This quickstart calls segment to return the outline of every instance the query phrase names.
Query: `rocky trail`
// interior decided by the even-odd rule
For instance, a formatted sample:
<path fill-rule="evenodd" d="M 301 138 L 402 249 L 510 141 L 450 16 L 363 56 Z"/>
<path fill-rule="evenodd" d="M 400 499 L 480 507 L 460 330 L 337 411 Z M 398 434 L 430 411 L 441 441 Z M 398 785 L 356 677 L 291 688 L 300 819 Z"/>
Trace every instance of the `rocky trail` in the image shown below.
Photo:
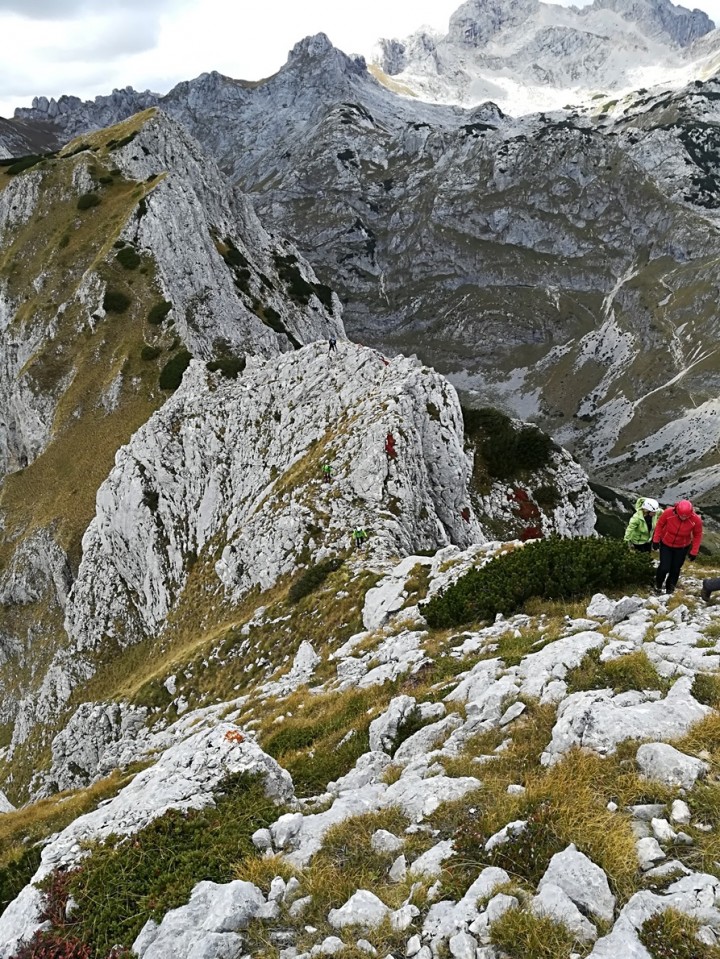
<path fill-rule="evenodd" d="M 112 745 L 114 760 L 152 762 L 115 796 L 76 820 L 45 843 L 35 876 L 0 917 L 0 956 L 9 959 L 39 929 L 73 931 L 73 916 L 89 906 L 83 900 L 49 920 L 47 876 L 86 871 L 98 855 L 97 841 L 141 847 L 153 823 L 171 810 L 202 810 L 221 802 L 217 787 L 233 773 L 252 773 L 280 812 L 251 834 L 252 851 L 237 862 L 229 882 L 198 881 L 181 904 L 141 925 L 129 946 L 141 959 L 257 955 L 296 959 L 322 954 L 490 959 L 505 957 L 649 957 L 669 955 L 653 951 L 653 943 L 680 935 L 697 950 L 676 955 L 714 956 L 720 932 L 718 857 L 720 607 L 699 602 L 700 580 L 686 574 L 674 596 L 597 594 L 583 604 L 544 603 L 482 627 L 459 631 L 429 629 L 421 605 L 469 569 L 522 544 L 494 542 L 463 549 L 451 545 L 430 556 L 410 556 L 377 578 L 361 604 L 363 628 L 340 645 L 302 642 L 293 660 L 241 698 L 195 710 L 183 706 L 176 675 L 165 681 L 181 717 L 127 725 Z M 313 762 L 311 723 L 343 732 L 342 743 L 366 737 L 352 768 L 315 791 L 301 788 L 282 767 L 283 754 Z M 249 638 L 272 614 L 261 607 L 245 631 Z M 337 703 L 361 702 L 337 727 Z M 96 704 L 90 723 L 98 725 L 109 705 Z"/>

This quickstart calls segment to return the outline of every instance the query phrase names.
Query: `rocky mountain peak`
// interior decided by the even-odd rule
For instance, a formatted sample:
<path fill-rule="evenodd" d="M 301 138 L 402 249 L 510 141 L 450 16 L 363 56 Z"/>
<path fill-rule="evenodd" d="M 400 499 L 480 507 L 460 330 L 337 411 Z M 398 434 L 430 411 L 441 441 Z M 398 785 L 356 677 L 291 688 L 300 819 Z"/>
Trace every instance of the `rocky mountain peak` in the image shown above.
<path fill-rule="evenodd" d="M 340 75 L 361 75 L 367 73 L 367 66 L 363 56 L 349 56 L 334 46 L 327 36 L 323 32 L 303 38 L 296 44 L 289 53 L 288 60 L 283 70 L 309 70 L 316 72 L 321 64 L 324 70 L 336 72 Z"/>
<path fill-rule="evenodd" d="M 650 36 L 661 36 L 680 47 L 686 47 L 715 29 L 715 25 L 705 12 L 696 8 L 691 10 L 668 0 L 595 0 L 592 4 L 581 11 L 587 15 L 592 10 L 612 10 L 625 20 L 637 25 Z"/>
<path fill-rule="evenodd" d="M 541 8 L 540 0 L 467 0 L 451 16 L 447 38 L 452 43 L 473 48 L 482 47 L 500 33 L 519 27 Z"/>

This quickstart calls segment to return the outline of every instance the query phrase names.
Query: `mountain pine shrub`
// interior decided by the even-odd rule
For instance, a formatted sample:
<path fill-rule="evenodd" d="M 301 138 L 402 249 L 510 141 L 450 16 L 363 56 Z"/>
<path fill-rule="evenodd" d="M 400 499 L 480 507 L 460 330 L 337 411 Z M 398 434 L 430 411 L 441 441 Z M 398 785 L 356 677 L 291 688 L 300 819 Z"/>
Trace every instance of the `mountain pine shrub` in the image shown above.
<path fill-rule="evenodd" d="M 81 195 L 78 199 L 77 204 L 77 209 L 82 210 L 86 210 L 98 205 L 101 203 L 101 199 L 99 195 L 93 192 L 89 192 Z"/>
<path fill-rule="evenodd" d="M 421 606 L 421 610 L 431 628 L 446 628 L 463 625 L 480 620 L 493 620 L 498 612 L 508 616 L 518 611 L 529 598 L 566 599 L 588 595 L 601 590 L 648 585 L 652 578 L 652 562 L 650 554 L 630 551 L 625 544 L 614 540 L 599 538 L 562 539 L 554 536 L 495 558 L 483 568 L 471 570 L 446 590 Z"/>
<path fill-rule="evenodd" d="M 516 426 L 511 418 L 497 409 L 487 407 L 478 409 L 462 407 L 466 440 L 474 449 L 489 476 L 495 479 L 513 479 L 524 471 L 535 471 L 548 465 L 556 445 L 548 435 L 535 426 L 528 425 Z"/>
<path fill-rule="evenodd" d="M 141 350 L 141 359 L 145 361 L 151 361 L 157 358 L 162 352 L 159 347 L 145 344 Z"/>
<path fill-rule="evenodd" d="M 134 270 L 142 263 L 140 255 L 130 246 L 125 246 L 120 249 L 116 255 L 116 259 L 126 270 Z"/>
<path fill-rule="evenodd" d="M 339 569 L 343 561 L 337 557 L 330 557 L 307 568 L 291 586 L 287 596 L 291 603 L 295 603 L 315 590 L 327 579 L 329 575 Z"/>
<path fill-rule="evenodd" d="M 132 302 L 130 296 L 119 290 L 110 288 L 106 290 L 103 300 L 103 307 L 106 312 L 111 313 L 116 313 L 120 314 L 125 312 Z"/>
<path fill-rule="evenodd" d="M 162 324 L 172 308 L 172 303 L 165 300 L 161 300 L 152 306 L 148 314 L 148 322 L 152 325 L 158 325 Z"/>
<path fill-rule="evenodd" d="M 240 373 L 244 371 L 246 364 L 246 356 L 233 356 L 227 355 L 211 361 L 208 361 L 206 365 L 209 372 L 220 372 L 223 377 L 230 379 L 236 379 Z"/>
<path fill-rule="evenodd" d="M 165 364 L 160 372 L 159 381 L 159 385 L 161 389 L 174 391 L 181 385 L 183 375 L 193 356 L 185 349 L 181 349 Z"/>

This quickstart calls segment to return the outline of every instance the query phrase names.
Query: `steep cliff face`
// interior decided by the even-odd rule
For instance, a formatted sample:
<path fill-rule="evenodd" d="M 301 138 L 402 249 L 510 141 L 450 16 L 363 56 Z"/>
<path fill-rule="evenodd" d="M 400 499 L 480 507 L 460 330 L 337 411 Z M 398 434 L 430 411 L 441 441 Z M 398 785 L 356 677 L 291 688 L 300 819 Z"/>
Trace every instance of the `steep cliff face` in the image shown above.
<path fill-rule="evenodd" d="M 94 513 L 96 491 L 111 469 L 117 451 L 176 388 L 192 355 L 217 364 L 224 372 L 237 372 L 247 355 L 274 356 L 333 334 L 343 342 L 340 302 L 289 244 L 265 233 L 248 201 L 228 186 L 215 166 L 177 124 L 151 111 L 125 124 L 69 144 L 60 156 L 27 161 L 27 168 L 0 172 L 0 490 L 0 594 L 4 597 L 0 629 L 0 656 L 4 663 L 0 724 L 4 746 L 20 699 L 48 669 L 58 649 L 68 592 L 79 567 L 82 536 Z M 70 691 L 62 669 L 53 669 L 45 676 L 50 695 L 35 717 L 48 717 Z"/>

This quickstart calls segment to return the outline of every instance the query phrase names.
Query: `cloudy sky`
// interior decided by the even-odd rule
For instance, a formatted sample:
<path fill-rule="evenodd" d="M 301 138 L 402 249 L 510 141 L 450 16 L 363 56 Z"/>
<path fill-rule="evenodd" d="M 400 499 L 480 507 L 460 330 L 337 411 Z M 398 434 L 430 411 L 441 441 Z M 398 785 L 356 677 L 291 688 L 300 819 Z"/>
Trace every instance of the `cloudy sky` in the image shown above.
<path fill-rule="evenodd" d="M 445 32 L 450 14 L 460 5 L 461 0 L 292 0 L 57 0 L 0 0 L 0 116 L 11 116 L 15 106 L 29 106 L 33 96 L 71 94 L 87 99 L 128 85 L 165 94 L 179 80 L 192 79 L 204 71 L 217 70 L 235 78 L 252 80 L 271 75 L 285 62 L 289 49 L 303 37 L 323 30 L 345 53 L 369 53 L 377 37 L 403 37 L 425 23 Z M 720 0 L 704 0 L 702 8 L 720 23 Z"/>

